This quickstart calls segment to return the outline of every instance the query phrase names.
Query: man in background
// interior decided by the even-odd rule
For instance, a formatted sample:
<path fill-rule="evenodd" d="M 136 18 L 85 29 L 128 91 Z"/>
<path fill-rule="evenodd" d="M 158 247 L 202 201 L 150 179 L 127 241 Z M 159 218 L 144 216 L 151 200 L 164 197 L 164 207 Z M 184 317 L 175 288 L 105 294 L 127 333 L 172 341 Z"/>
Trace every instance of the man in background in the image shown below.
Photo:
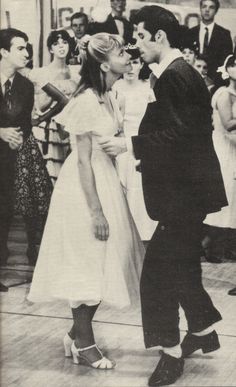
<path fill-rule="evenodd" d="M 6 264 L 9 253 L 7 246 L 8 235 L 13 213 L 14 168 L 15 164 L 16 152 L 19 148 L 24 140 L 29 136 L 31 129 L 31 114 L 34 102 L 34 91 L 33 84 L 27 79 L 17 72 L 27 65 L 29 55 L 27 49 L 28 38 L 26 34 L 16 29 L 9 28 L 0 30 L 0 121 L 0 264 Z"/>
<path fill-rule="evenodd" d="M 76 13 L 71 16 L 71 28 L 74 34 L 70 41 L 70 53 L 69 64 L 80 64 L 80 49 L 79 47 L 81 38 L 87 33 L 88 29 L 88 17 L 85 13 L 79 12 Z"/>
<path fill-rule="evenodd" d="M 217 86 L 222 85 L 222 80 L 217 71 L 218 67 L 223 65 L 225 59 L 228 55 L 232 53 L 233 47 L 230 31 L 215 23 L 215 17 L 217 13 L 220 6 L 219 0 L 200 0 L 200 8 L 201 20 L 200 25 L 192 28 L 189 32 L 189 36 L 192 42 L 192 44 L 196 46 L 198 53 L 207 57 L 208 65 L 208 74 L 209 76 Z"/>
<path fill-rule="evenodd" d="M 126 45 L 131 42 L 133 35 L 133 26 L 131 22 L 126 19 L 123 15 L 126 7 L 126 0 L 111 0 L 110 2 L 111 8 L 111 12 L 105 21 L 101 23 L 97 22 L 91 23 L 90 28 L 90 33 L 93 34 L 101 32 L 105 32 L 113 34 L 119 34 L 124 40 Z"/>

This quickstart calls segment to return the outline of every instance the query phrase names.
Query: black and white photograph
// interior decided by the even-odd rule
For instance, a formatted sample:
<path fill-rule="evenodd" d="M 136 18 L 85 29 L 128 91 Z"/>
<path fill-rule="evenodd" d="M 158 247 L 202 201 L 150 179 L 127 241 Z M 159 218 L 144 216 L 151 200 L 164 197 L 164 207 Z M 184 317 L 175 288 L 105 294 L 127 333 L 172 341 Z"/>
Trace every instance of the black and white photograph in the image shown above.
<path fill-rule="evenodd" d="M 236 0 L 0 0 L 0 316 L 0 387 L 152 387 L 169 385 L 178 387 L 236 387 L 236 87 Z"/>

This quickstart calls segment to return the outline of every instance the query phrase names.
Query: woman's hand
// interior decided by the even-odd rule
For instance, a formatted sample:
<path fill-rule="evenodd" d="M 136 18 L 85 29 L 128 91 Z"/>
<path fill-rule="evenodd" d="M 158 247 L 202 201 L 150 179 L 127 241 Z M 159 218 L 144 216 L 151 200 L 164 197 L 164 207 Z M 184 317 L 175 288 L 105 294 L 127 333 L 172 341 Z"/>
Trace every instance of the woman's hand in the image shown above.
<path fill-rule="evenodd" d="M 102 211 L 98 211 L 100 212 L 96 212 L 92 215 L 93 227 L 94 234 L 96 238 L 102 241 L 106 241 L 108 239 L 109 235 L 109 225 Z"/>

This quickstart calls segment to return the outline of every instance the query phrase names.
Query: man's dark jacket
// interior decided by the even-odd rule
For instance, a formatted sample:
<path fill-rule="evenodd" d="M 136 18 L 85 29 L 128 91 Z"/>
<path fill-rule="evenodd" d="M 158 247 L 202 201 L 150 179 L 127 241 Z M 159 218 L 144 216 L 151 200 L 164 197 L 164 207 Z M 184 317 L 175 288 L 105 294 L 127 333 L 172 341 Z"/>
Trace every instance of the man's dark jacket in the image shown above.
<path fill-rule="evenodd" d="M 220 167 L 213 145 L 210 97 L 204 82 L 199 74 L 180 57 L 172 62 L 159 78 L 154 87 L 156 101 L 149 104 L 139 129 L 139 135 L 131 138 L 136 158 L 141 160 L 142 179 L 145 203 L 149 216 L 155 220 L 175 221 L 181 218 L 186 218 L 217 211 L 227 203 Z"/>
<path fill-rule="evenodd" d="M 96 22 L 92 23 L 90 23 L 88 33 L 92 35 L 96 33 L 102 32 L 106 32 L 112 34 L 119 34 L 115 21 L 112 15 L 113 14 L 109 14 L 105 22 L 101 23 Z M 125 44 L 127 44 L 132 41 L 133 33 L 133 25 L 131 22 L 124 18 L 122 18 L 124 26 L 124 34 L 123 39 L 124 37 Z"/>
<path fill-rule="evenodd" d="M 12 107 L 10 111 L 7 108 L 2 91 L 0 86 L 0 128 L 15 127 L 20 127 L 23 134 L 23 138 L 26 139 L 29 135 L 31 131 L 31 114 L 34 102 L 34 91 L 33 84 L 27 79 L 20 74 L 16 73 L 11 87 L 12 101 Z M 15 150 L 11 150 L 8 143 L 0 139 L 0 215 L 8 213 L 11 209 L 11 202 L 14 177 L 14 167 L 16 152 Z"/>
<path fill-rule="evenodd" d="M 220 79 L 218 78 L 221 76 L 216 73 L 218 67 L 223 65 L 225 59 L 228 55 L 232 53 L 233 49 L 232 39 L 231 38 L 230 31 L 216 24 L 215 23 L 212 33 L 207 52 L 208 64 L 208 73 L 209 77 L 215 81 Z M 200 51 L 199 34 L 200 30 L 200 26 L 196 26 L 189 30 L 189 37 L 191 42 L 195 47 L 197 51 Z"/>

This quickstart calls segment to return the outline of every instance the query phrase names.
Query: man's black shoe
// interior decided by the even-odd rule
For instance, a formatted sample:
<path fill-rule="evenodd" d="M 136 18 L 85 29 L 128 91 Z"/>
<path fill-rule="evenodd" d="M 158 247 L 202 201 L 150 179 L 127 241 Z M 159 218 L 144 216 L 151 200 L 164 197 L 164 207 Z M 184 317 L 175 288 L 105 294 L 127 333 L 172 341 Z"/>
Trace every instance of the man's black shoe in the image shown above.
<path fill-rule="evenodd" d="M 0 282 L 0 292 L 7 292 L 8 291 L 8 287 L 7 287 Z"/>
<path fill-rule="evenodd" d="M 4 246 L 5 247 L 1 246 L 0 249 L 0 264 L 1 266 L 5 266 L 7 264 L 7 260 L 9 256 L 9 252 L 8 248 Z"/>
<path fill-rule="evenodd" d="M 206 261 L 210 263 L 214 263 L 219 264 L 223 262 L 222 259 L 216 256 L 212 255 L 206 256 L 205 254 L 205 257 Z"/>
<path fill-rule="evenodd" d="M 152 387 L 158 386 L 162 386 L 172 384 L 182 375 L 184 366 L 184 359 L 182 358 L 176 358 L 169 355 L 163 352 L 155 370 L 151 376 L 148 382 L 148 385 Z"/>
<path fill-rule="evenodd" d="M 188 334 L 184 337 L 182 344 L 181 342 L 182 354 L 184 358 L 190 355 L 194 352 L 200 349 L 201 349 L 203 353 L 206 353 L 214 351 L 220 348 L 220 345 L 218 337 L 216 331 L 215 331 L 203 336 L 197 336 L 190 333 L 186 333 Z"/>
<path fill-rule="evenodd" d="M 228 291 L 228 295 L 236 296 L 236 287 L 234 288 L 232 288 L 232 289 Z"/>

